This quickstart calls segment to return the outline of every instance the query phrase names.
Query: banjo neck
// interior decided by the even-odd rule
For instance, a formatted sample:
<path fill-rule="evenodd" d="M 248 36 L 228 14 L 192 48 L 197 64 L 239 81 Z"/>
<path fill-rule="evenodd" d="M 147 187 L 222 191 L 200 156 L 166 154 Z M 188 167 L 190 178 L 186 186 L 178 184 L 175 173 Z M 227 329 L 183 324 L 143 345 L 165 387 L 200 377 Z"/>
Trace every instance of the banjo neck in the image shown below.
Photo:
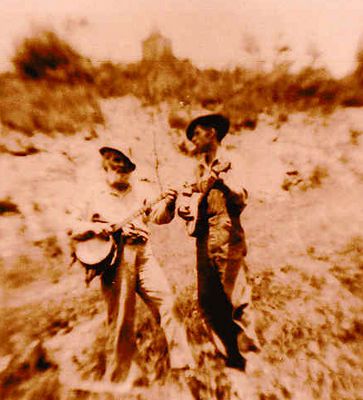
<path fill-rule="evenodd" d="M 112 224 L 113 230 L 116 231 L 120 229 L 124 226 L 129 223 L 133 220 L 141 215 L 148 210 L 148 209 L 162 200 L 166 197 L 166 193 L 163 193 L 153 200 L 149 202 L 148 202 L 138 209 L 133 213 L 120 222 L 121 223 Z"/>
<path fill-rule="evenodd" d="M 141 215 L 150 208 L 162 200 L 167 196 L 167 192 L 162 192 L 158 197 L 153 200 L 150 201 L 145 204 L 140 208 L 120 222 L 121 223 L 112 224 L 112 227 L 113 231 L 117 231 L 130 222 Z M 183 185 L 178 188 L 177 189 L 178 192 L 183 189 L 190 188 L 194 185 L 196 184 L 194 183 L 184 183 Z M 230 170 L 230 163 L 225 163 L 222 168 L 218 171 L 218 173 L 228 171 L 229 168 Z M 105 222 L 103 221 L 98 221 L 101 222 Z"/>
<path fill-rule="evenodd" d="M 122 227 L 129 223 L 133 220 L 141 215 L 150 208 L 162 200 L 167 197 L 167 192 L 162 192 L 159 196 L 152 200 L 148 202 L 138 209 L 133 213 L 120 222 L 112 225 L 114 231 L 121 229 L 122 229 Z M 178 192 L 183 189 L 190 187 L 191 187 L 196 183 L 184 183 L 184 184 L 177 188 L 176 191 Z"/>

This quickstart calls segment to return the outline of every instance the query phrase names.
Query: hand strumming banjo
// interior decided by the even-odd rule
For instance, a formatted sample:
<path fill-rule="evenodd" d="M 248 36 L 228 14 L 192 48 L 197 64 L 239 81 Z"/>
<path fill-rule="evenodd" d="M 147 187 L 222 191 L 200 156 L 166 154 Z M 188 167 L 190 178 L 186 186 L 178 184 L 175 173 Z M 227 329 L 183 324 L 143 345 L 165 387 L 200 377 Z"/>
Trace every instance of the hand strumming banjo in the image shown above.
<path fill-rule="evenodd" d="M 142 215 L 154 205 L 166 197 L 167 193 L 165 192 L 152 201 L 148 202 L 134 212 L 119 223 L 109 224 L 105 221 L 99 220 L 99 215 L 95 214 L 92 218 L 92 222 L 98 222 L 105 223 L 105 230 L 100 233 L 89 230 L 81 234 L 76 235 L 72 237 L 72 243 L 74 258 L 78 260 L 88 269 L 92 269 L 96 270 L 103 267 L 106 264 L 110 264 L 116 255 L 117 246 L 112 234 L 113 233 L 121 229 L 136 218 Z"/>

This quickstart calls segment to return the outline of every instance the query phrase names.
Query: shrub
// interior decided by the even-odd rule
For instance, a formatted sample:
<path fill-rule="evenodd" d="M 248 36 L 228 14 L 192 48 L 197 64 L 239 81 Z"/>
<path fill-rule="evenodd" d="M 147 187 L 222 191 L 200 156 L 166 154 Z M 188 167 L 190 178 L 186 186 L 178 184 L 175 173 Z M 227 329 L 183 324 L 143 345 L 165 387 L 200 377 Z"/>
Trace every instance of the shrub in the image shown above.
<path fill-rule="evenodd" d="M 222 112 L 231 118 L 231 131 L 238 131 L 242 129 L 255 129 L 258 122 L 258 114 L 263 113 L 276 114 L 277 117 L 283 113 L 286 117 L 278 121 L 280 125 L 288 120 L 288 113 L 299 111 L 311 111 L 323 113 L 329 113 L 339 106 L 360 105 L 363 94 L 357 89 L 356 80 L 350 77 L 344 80 L 335 80 L 326 69 L 309 66 L 304 68 L 297 73 L 290 72 L 289 65 L 284 63 L 276 64 L 272 72 L 254 71 L 239 67 L 232 69 L 217 70 L 212 68 L 204 69 L 198 69 L 188 60 L 180 60 L 175 57 L 162 62 L 142 61 L 126 65 L 114 65 L 110 63 L 104 63 L 95 71 L 95 80 L 98 91 L 102 97 L 122 96 L 130 94 L 140 98 L 145 105 L 156 105 L 165 102 L 187 105 L 193 108 L 203 108 L 213 112 Z"/>
<path fill-rule="evenodd" d="M 36 36 L 24 40 L 16 50 L 15 55 L 12 60 L 16 70 L 21 77 L 33 79 L 43 79 L 45 78 L 69 83 L 82 82 L 93 82 L 93 73 L 91 63 L 79 54 L 68 44 L 57 36 L 54 32 L 48 31 L 44 31 Z"/>
<path fill-rule="evenodd" d="M 49 134 L 56 132 L 72 134 L 83 129 L 93 129 L 94 125 L 104 123 L 103 116 L 98 101 L 99 95 L 94 85 L 94 70 L 90 61 L 81 56 L 68 44 L 51 31 L 44 31 L 38 35 L 24 40 L 17 48 L 12 60 L 16 70 L 16 74 L 7 73 L 0 75 L 0 95 L 2 100 L 0 104 L 0 120 L 3 125 L 30 135 L 37 131 Z"/>
<path fill-rule="evenodd" d="M 0 216 L 7 215 L 20 214 L 19 208 L 18 208 L 17 204 L 13 202 L 11 198 L 7 197 L 9 198 L 1 199 L 0 202 Z"/>
<path fill-rule="evenodd" d="M 57 82 L 45 80 L 38 81 L 30 80 L 24 80 L 15 76 L 9 77 L 3 75 L 0 79 L 0 95 L 2 99 L 0 106 L 0 119 L 3 125 L 30 135 L 37 131 L 43 132 L 50 135 L 54 132 L 59 132 L 67 134 L 73 134 L 78 131 L 85 128 L 91 129 L 96 124 L 103 123 L 103 116 L 98 101 L 98 96 L 92 86 L 80 84 L 74 85 L 70 85 L 64 82 Z"/>

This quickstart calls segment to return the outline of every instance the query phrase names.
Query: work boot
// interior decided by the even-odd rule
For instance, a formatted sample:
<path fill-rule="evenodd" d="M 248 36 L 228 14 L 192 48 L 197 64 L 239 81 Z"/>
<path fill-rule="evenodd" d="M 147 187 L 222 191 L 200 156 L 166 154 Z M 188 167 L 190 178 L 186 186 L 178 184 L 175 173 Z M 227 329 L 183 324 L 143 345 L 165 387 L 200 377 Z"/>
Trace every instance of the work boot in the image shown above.
<path fill-rule="evenodd" d="M 255 352 L 255 353 L 260 352 L 260 348 L 258 347 L 258 343 L 255 342 L 255 340 L 248 336 L 244 330 L 242 330 L 238 335 L 238 347 L 240 352 L 242 353 Z"/>
<path fill-rule="evenodd" d="M 246 361 L 244 357 L 240 354 L 239 353 L 235 354 L 231 354 L 227 357 L 226 366 L 232 368 L 239 370 L 243 372 L 245 371 L 246 365 Z"/>
<path fill-rule="evenodd" d="M 248 307 L 245 303 L 235 309 L 233 315 L 233 319 L 235 323 L 239 326 L 240 330 L 238 334 L 238 344 L 239 348 L 242 353 L 251 352 L 259 352 L 261 349 L 261 345 L 259 340 L 256 334 L 255 327 L 255 321 L 254 316 L 250 309 L 244 310 Z"/>

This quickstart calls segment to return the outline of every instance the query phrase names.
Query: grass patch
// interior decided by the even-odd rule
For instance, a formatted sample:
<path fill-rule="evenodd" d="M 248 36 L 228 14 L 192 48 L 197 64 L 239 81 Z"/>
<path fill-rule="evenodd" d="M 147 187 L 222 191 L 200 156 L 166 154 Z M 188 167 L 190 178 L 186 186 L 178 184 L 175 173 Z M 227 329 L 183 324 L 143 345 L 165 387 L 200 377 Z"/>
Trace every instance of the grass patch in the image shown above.
<path fill-rule="evenodd" d="M 91 62 L 76 52 L 73 48 L 54 33 L 49 31 L 42 31 L 32 37 L 27 38 L 15 49 L 15 53 L 12 59 L 16 73 L 5 73 L 0 76 L 0 95 L 2 99 L 0 106 L 0 120 L 4 126 L 31 135 L 37 131 L 49 134 L 56 132 L 67 134 L 72 134 L 83 129 L 91 129 L 94 125 L 103 123 L 103 117 L 98 102 L 98 94 L 93 85 L 93 68 Z"/>
<path fill-rule="evenodd" d="M 16 214 L 20 214 L 20 211 L 17 205 L 8 197 L 8 198 L 1 200 L 0 201 L 0 216 L 12 215 Z"/>
<path fill-rule="evenodd" d="M 91 129 L 96 125 L 104 122 L 101 110 L 99 106 L 96 92 L 92 87 L 82 84 L 69 85 L 68 83 L 50 81 L 46 80 L 36 81 L 28 79 L 22 79 L 13 75 L 2 75 L 0 79 L 0 94 L 2 98 L 0 106 L 0 120 L 4 126 L 31 135 L 37 131 L 49 134 L 56 132 L 67 134 L 73 134 L 83 129 Z"/>
<path fill-rule="evenodd" d="M 358 236 L 359 237 L 353 237 L 343 250 L 339 253 L 338 257 L 334 261 L 334 265 L 331 269 L 331 271 L 336 278 L 353 294 L 363 300 L 363 295 L 362 291 L 363 283 L 363 238 Z"/>

